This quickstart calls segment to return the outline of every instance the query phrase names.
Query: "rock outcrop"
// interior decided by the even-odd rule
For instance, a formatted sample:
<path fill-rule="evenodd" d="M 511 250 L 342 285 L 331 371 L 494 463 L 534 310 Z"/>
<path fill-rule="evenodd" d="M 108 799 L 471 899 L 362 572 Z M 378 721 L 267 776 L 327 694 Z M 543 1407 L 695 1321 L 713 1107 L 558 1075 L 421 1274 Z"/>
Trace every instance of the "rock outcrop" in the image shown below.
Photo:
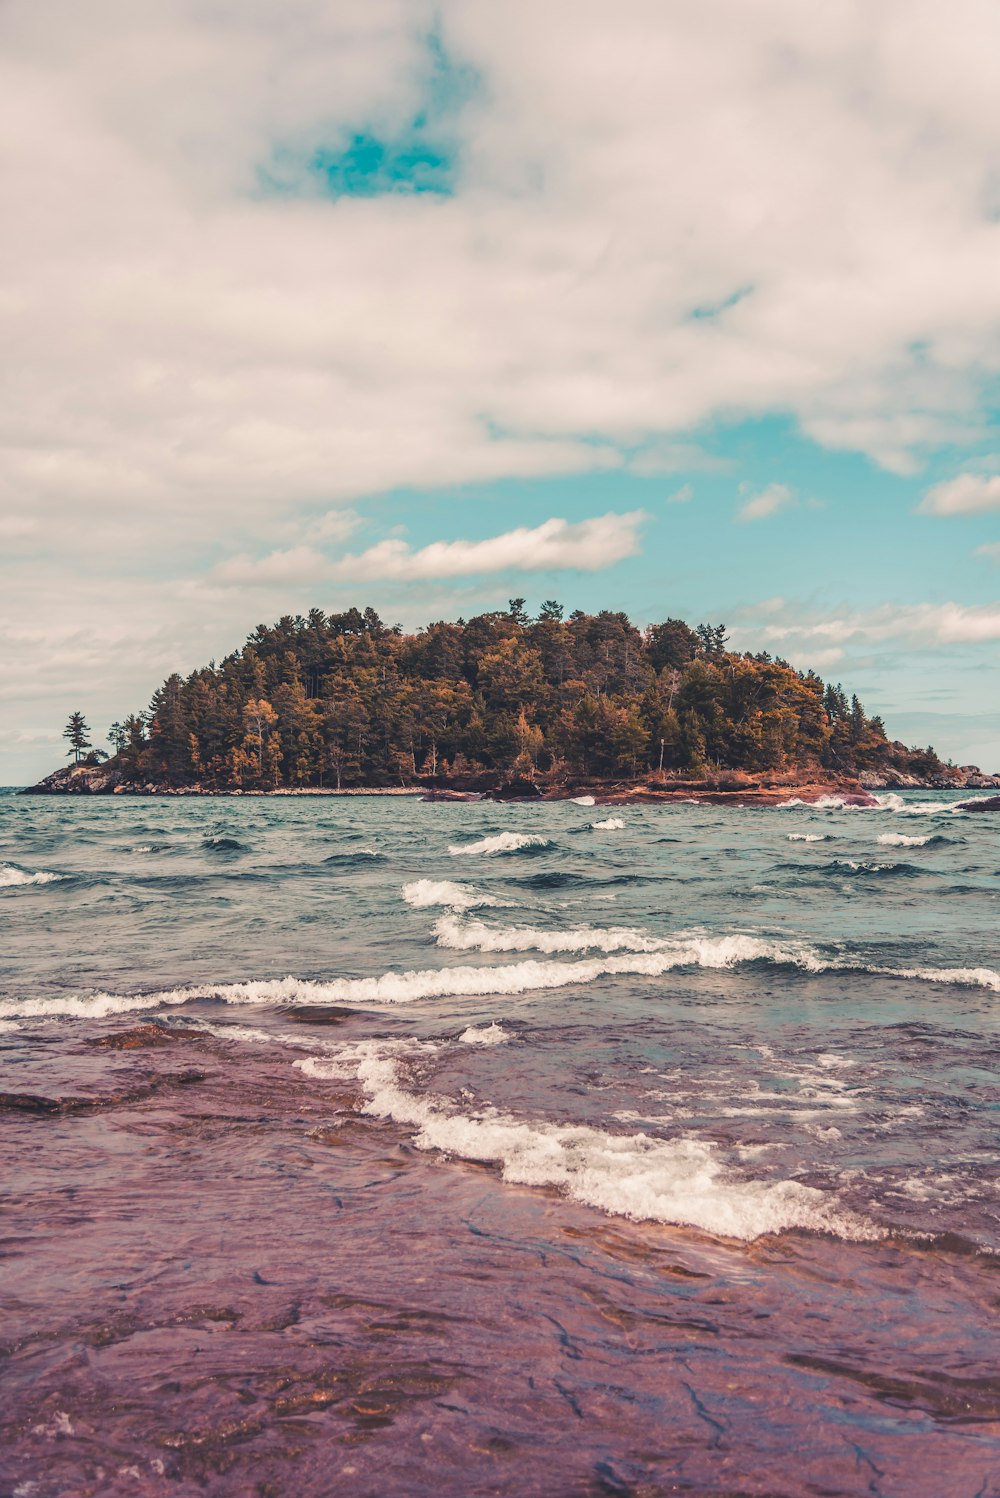
<path fill-rule="evenodd" d="M 113 793 L 122 785 L 123 776 L 112 760 L 104 764 L 76 764 L 64 767 L 54 772 L 35 785 L 25 789 L 24 794 L 65 794 L 84 795 Z"/>

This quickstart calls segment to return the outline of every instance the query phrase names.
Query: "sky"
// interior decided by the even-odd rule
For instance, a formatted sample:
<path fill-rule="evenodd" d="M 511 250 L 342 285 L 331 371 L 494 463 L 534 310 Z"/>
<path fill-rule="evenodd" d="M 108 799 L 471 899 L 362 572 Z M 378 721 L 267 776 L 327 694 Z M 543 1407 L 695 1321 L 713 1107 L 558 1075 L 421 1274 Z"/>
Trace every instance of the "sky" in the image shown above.
<path fill-rule="evenodd" d="M 767 650 L 855 690 L 892 735 L 1000 771 L 1000 9 L 992 1 L 668 0 L 336 0 L 4 0 L 0 27 L 0 783 L 23 784 L 63 763 L 68 712 L 83 710 L 101 745 L 111 721 L 143 708 L 163 677 L 222 657 L 281 614 L 369 605 L 405 627 L 554 596 L 569 609 L 625 609 L 640 626 L 668 617 L 727 624 L 734 649 Z"/>

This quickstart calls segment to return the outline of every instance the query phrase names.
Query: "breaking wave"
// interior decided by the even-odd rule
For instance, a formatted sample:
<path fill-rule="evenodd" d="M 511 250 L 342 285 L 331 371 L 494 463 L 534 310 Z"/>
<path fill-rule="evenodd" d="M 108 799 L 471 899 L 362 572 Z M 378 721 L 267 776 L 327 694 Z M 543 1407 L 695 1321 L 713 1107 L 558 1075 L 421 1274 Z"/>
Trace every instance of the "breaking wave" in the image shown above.
<path fill-rule="evenodd" d="M 872 803 L 839 795 L 824 794 L 814 800 L 805 800 L 799 797 L 793 797 L 785 801 L 775 804 L 775 810 L 784 809 L 801 808 L 817 810 L 871 809 Z"/>
<path fill-rule="evenodd" d="M 881 834 L 877 838 L 878 844 L 886 846 L 915 847 L 923 846 L 938 840 L 929 836 L 911 836 L 904 834 L 890 832 Z"/>
<path fill-rule="evenodd" d="M 951 802 L 906 802 L 899 794 L 892 792 L 876 797 L 879 808 L 903 815 L 962 815 L 964 808 L 959 804 Z"/>
<path fill-rule="evenodd" d="M 625 828 L 625 823 L 623 819 L 614 817 L 603 820 L 596 821 L 590 824 L 593 830 L 621 830 Z"/>
<path fill-rule="evenodd" d="M 657 1139 L 644 1134 L 616 1135 L 586 1126 L 562 1125 L 520 1119 L 491 1108 L 463 1114 L 445 1098 L 408 1091 L 401 1075 L 401 1050 L 374 1041 L 353 1047 L 353 1054 L 325 1060 L 311 1057 L 294 1063 L 306 1076 L 342 1078 L 348 1063 L 366 1095 L 363 1112 L 417 1130 L 412 1141 L 418 1148 L 498 1166 L 503 1180 L 511 1184 L 560 1189 L 570 1198 L 611 1215 L 690 1227 L 715 1235 L 746 1240 L 795 1228 L 872 1241 L 884 1235 L 876 1225 L 845 1209 L 823 1191 L 791 1180 L 765 1182 L 742 1178 L 724 1164 L 715 1145 L 697 1138 Z"/>
<path fill-rule="evenodd" d="M 885 863 L 862 860 L 845 859 L 837 859 L 827 867 L 828 871 L 840 875 L 907 878 L 924 876 L 927 870 L 908 863 Z"/>
<path fill-rule="evenodd" d="M 404 901 L 415 908 L 426 908 L 444 906 L 457 910 L 464 910 L 487 906 L 496 906 L 500 903 L 491 897 L 480 893 L 471 886 L 448 881 L 436 881 L 428 879 L 421 879 L 404 884 L 401 891 Z"/>
<path fill-rule="evenodd" d="M 617 951 L 647 952 L 663 950 L 665 943 L 644 933 L 636 928 L 616 927 L 606 928 L 583 926 L 565 930 L 550 930 L 533 927 L 491 927 L 478 920 L 462 920 L 452 914 L 445 914 L 438 919 L 433 928 L 437 944 L 446 949 L 458 951 L 505 952 L 537 951 L 548 954 L 577 952 L 596 949 L 607 953 Z"/>
<path fill-rule="evenodd" d="M 829 835 L 825 834 L 805 833 L 792 833 L 788 835 L 788 841 L 799 841 L 809 843 L 827 840 Z"/>
<path fill-rule="evenodd" d="M 68 876 L 59 873 L 48 871 L 39 871 L 29 872 L 13 864 L 4 862 L 0 864 L 0 888 L 7 888 L 46 884 L 62 880 Z"/>
<path fill-rule="evenodd" d="M 493 1022 L 489 1025 L 479 1027 L 469 1026 L 458 1038 L 460 1042 L 468 1045 L 493 1046 L 508 1042 L 510 1037 L 497 1022 Z"/>
<path fill-rule="evenodd" d="M 468 854 L 501 854 L 517 852 L 532 848 L 540 849 L 549 846 L 549 840 L 538 835 L 504 832 L 493 836 L 488 836 L 480 840 L 469 844 L 449 846 L 449 853 L 453 856 Z"/>
<path fill-rule="evenodd" d="M 96 1018 L 211 999 L 235 1005 L 392 1005 L 450 997 L 500 997 L 588 984 L 600 979 L 627 976 L 657 978 L 679 968 L 728 969 L 745 963 L 762 962 L 811 974 L 848 973 L 984 988 L 1000 994 L 1000 972 L 984 967 L 941 968 L 876 966 L 847 956 L 829 957 L 804 944 L 784 944 L 746 934 L 714 936 L 691 934 L 657 940 L 639 935 L 649 948 L 620 950 L 574 961 L 530 959 L 503 965 L 459 966 L 385 973 L 374 977 L 313 980 L 290 977 L 185 987 L 143 994 L 119 995 L 106 993 L 14 1000 L 4 1011 L 3 1018 Z M 580 950 L 579 946 L 528 946 L 528 937 L 559 940 L 560 934 L 513 929 L 512 934 L 476 930 L 477 950 Z M 523 945 L 498 948 L 484 943 L 514 939 Z M 573 932 L 561 934 L 563 944 L 578 939 Z"/>

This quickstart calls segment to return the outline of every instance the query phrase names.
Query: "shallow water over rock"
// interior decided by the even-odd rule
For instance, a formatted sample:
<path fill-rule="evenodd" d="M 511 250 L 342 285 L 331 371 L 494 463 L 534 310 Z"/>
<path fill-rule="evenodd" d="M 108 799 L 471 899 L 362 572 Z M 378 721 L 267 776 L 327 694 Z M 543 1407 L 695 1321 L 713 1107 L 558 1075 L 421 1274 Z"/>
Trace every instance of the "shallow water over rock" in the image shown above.
<path fill-rule="evenodd" d="M 0 1491 L 28 1498 L 74 1495 L 577 1494 L 991 1494 L 1000 1465 L 1000 1401 L 995 1330 L 1000 1295 L 995 905 L 1000 861 L 994 825 L 920 793 L 869 812 L 838 809 L 737 813 L 694 807 L 624 809 L 621 828 L 593 829 L 587 808 L 270 803 L 245 806 L 0 801 L 2 860 L 64 876 L 3 891 L 0 1135 L 4 1180 Z M 831 852 L 857 863 L 914 862 L 916 876 L 860 882 L 832 869 Z M 453 855 L 448 848 L 504 839 L 492 849 Z M 923 845 L 879 842 L 888 834 L 928 837 Z M 354 846 L 383 855 L 329 862 Z M 221 862 L 207 839 L 238 841 Z"/>

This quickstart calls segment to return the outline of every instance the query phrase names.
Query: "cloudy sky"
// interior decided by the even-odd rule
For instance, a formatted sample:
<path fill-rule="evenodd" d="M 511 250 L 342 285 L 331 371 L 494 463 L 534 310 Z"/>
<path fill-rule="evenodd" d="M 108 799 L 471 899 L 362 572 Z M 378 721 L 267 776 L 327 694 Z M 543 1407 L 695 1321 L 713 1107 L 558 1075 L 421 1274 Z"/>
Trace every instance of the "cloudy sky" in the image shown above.
<path fill-rule="evenodd" d="M 257 623 L 302 610 L 370 604 L 404 626 L 503 605 L 510 596 L 627 610 L 641 624 L 671 615 L 727 623 L 739 648 L 771 650 L 855 689 L 895 734 L 1000 769 L 1000 108 L 1000 9 L 990 0 L 752 0 L 437 0 L 6 0 L 0 8 L 0 559 L 0 780 L 16 784 L 61 762 L 64 718 L 79 706 L 97 730 L 145 703 L 163 675 L 225 655 Z"/>

